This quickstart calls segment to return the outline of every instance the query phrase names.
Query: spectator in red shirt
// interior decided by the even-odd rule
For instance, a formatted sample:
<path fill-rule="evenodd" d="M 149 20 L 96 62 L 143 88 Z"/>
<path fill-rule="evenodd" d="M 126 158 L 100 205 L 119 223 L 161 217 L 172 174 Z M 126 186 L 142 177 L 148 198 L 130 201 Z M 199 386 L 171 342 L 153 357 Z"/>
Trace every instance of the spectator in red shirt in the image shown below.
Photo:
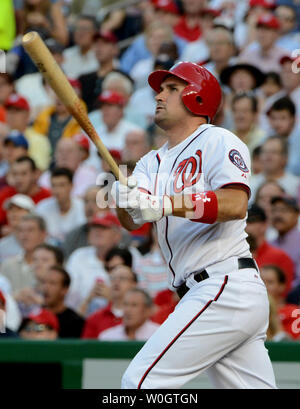
<path fill-rule="evenodd" d="M 300 314 L 299 306 L 291 304 L 286 304 L 284 293 L 285 293 L 286 279 L 285 275 L 282 270 L 278 267 L 274 265 L 265 265 L 261 270 L 261 276 L 267 288 L 268 293 L 273 299 L 276 305 L 278 314 L 284 331 L 290 335 L 294 340 L 300 339 L 300 327 L 296 321 Z"/>
<path fill-rule="evenodd" d="M 257 263 L 260 268 L 268 264 L 272 264 L 281 268 L 284 273 L 286 281 L 285 292 L 285 296 L 291 288 L 292 281 L 294 280 L 294 265 L 292 259 L 282 250 L 271 245 L 266 241 L 265 236 L 268 225 L 266 215 L 263 209 L 254 203 L 248 210 L 248 214 L 246 231 L 248 235 L 248 241 L 250 245 L 250 249 Z"/>
<path fill-rule="evenodd" d="M 128 290 L 136 287 L 137 283 L 137 278 L 134 272 L 127 266 L 121 266 L 119 265 L 112 270 L 110 274 L 111 288 L 111 301 L 108 306 L 94 313 L 87 318 L 85 324 L 83 331 L 82 338 L 98 338 L 99 334 L 104 330 L 120 324 L 122 322 L 123 310 L 123 299 Z"/>
<path fill-rule="evenodd" d="M 205 8 L 206 0 L 182 0 L 183 10 L 184 10 L 184 14 L 174 28 L 174 33 L 181 37 L 189 42 L 198 40 L 202 34 L 200 23 L 200 13 L 201 9 Z"/>
<path fill-rule="evenodd" d="M 29 196 L 33 201 L 36 204 L 42 200 L 51 196 L 51 192 L 48 190 L 39 186 L 38 186 L 37 182 L 39 174 L 34 161 L 30 157 L 26 156 L 22 156 L 15 161 L 12 165 L 10 173 L 11 179 L 11 185 L 3 188 L 0 192 L 0 224 L 2 225 L 6 223 L 6 212 L 3 207 L 3 204 L 6 199 L 13 196 L 18 193 L 20 193 Z"/>

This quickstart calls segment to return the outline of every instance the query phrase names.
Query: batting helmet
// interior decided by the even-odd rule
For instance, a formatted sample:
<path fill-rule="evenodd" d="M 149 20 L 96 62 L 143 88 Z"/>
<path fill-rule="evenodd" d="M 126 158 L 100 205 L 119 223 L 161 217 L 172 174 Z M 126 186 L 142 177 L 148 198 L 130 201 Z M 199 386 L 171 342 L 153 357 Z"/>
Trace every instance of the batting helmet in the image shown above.
<path fill-rule="evenodd" d="M 204 67 L 191 62 L 179 62 L 172 67 L 169 71 L 165 70 L 158 70 L 151 73 L 148 79 L 149 85 L 159 94 L 161 84 L 167 76 L 172 75 L 185 81 L 188 83 L 181 95 L 182 101 L 187 109 L 196 115 L 203 116 L 207 116 L 211 121 L 215 115 L 221 102 L 222 96 L 221 88 L 216 78 Z"/>

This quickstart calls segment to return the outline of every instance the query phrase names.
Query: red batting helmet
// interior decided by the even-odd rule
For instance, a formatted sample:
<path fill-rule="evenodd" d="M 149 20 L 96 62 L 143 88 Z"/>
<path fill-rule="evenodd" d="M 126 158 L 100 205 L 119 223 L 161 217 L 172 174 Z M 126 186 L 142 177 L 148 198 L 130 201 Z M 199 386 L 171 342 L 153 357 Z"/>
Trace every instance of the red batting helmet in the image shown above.
<path fill-rule="evenodd" d="M 182 101 L 186 108 L 193 113 L 200 116 L 207 116 L 211 121 L 215 115 L 221 102 L 222 96 L 221 88 L 216 78 L 204 67 L 192 62 L 179 62 L 172 67 L 169 71 L 165 70 L 158 70 L 151 73 L 148 79 L 149 84 L 157 93 L 160 92 L 160 88 L 161 84 L 169 74 L 186 81 L 188 83 L 181 95 Z"/>

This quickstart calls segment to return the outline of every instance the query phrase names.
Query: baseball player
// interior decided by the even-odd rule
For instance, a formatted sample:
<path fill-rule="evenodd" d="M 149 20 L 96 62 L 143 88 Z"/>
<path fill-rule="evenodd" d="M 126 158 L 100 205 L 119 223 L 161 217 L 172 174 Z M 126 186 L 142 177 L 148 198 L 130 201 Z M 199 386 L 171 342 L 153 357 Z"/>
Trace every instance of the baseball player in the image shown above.
<path fill-rule="evenodd" d="M 168 71 L 160 70 L 151 73 L 148 80 L 156 95 L 155 123 L 166 132 L 169 141 L 158 150 L 150 152 L 140 159 L 127 186 L 114 182 L 111 192 L 116 202 L 118 215 L 123 226 L 132 231 L 147 222 L 155 222 L 160 246 L 169 270 L 169 285 L 181 298 L 174 311 L 146 343 L 130 364 L 122 379 L 122 388 L 143 388 L 158 389 L 179 388 L 206 369 L 216 388 L 276 388 L 272 366 L 264 343 L 269 311 L 266 289 L 261 279 L 257 266 L 252 257 L 246 240 L 245 223 L 249 195 L 250 159 L 246 145 L 229 131 L 211 124 L 221 101 L 221 89 L 215 77 L 203 67 L 189 62 L 179 62 Z"/>

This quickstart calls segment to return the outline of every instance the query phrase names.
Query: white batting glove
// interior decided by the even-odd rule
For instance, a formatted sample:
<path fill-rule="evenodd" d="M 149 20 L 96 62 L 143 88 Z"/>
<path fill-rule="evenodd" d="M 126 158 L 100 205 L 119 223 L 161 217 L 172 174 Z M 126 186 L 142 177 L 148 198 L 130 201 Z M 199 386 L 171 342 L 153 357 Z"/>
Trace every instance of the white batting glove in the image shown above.
<path fill-rule="evenodd" d="M 130 208 L 135 209 L 139 207 L 138 201 L 139 193 L 140 193 L 137 187 L 137 183 L 136 179 L 132 176 L 128 177 L 128 185 L 124 185 L 117 181 L 113 183 L 111 191 L 112 196 L 116 204 L 120 208 L 128 209 Z"/>
<path fill-rule="evenodd" d="M 139 199 L 139 207 L 141 211 L 142 223 L 155 222 L 159 221 L 162 217 L 171 215 L 173 212 L 173 205 L 170 197 L 166 195 L 162 196 L 156 196 L 140 192 Z"/>

